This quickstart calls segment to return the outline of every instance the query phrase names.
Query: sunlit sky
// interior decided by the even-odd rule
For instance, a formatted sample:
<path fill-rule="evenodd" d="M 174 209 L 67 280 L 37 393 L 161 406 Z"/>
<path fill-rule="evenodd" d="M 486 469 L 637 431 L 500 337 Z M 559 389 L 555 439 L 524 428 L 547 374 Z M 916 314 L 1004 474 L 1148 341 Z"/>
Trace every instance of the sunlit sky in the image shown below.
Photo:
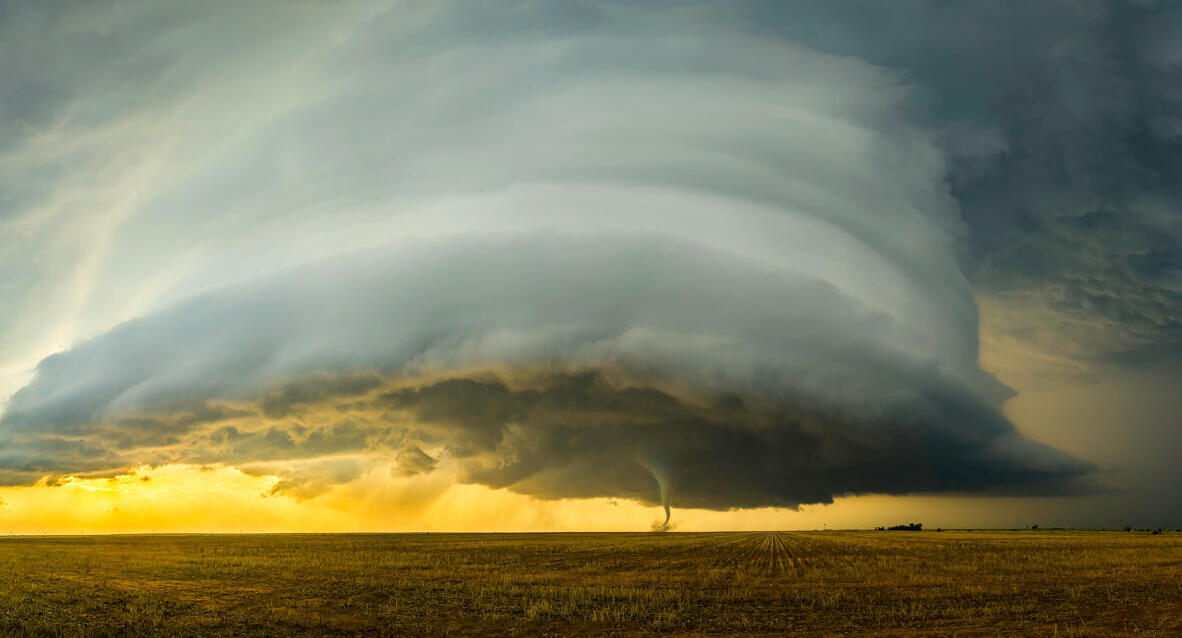
<path fill-rule="evenodd" d="M 1034 2 L 997 9 L 976 3 L 848 2 L 691 2 L 0 3 L 0 533 L 670 530 L 863 528 L 918 520 L 929 527 L 1182 527 L 1182 422 L 1182 34 L 1182 6 L 1166 2 Z"/>

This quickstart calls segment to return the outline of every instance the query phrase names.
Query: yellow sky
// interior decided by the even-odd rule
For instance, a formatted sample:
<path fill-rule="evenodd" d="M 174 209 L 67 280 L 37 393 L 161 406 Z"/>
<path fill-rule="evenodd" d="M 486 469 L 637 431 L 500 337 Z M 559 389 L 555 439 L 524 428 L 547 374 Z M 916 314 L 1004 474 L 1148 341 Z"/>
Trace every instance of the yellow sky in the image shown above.
<path fill-rule="evenodd" d="M 68 479 L 56 485 L 0 488 L 0 534 L 176 532 L 515 531 L 644 531 L 662 518 L 660 508 L 617 499 L 590 499 L 547 501 L 477 485 L 454 484 L 443 472 L 406 478 L 375 470 L 355 482 L 341 485 L 313 498 L 300 499 L 289 494 L 267 495 L 277 477 L 251 476 L 233 468 L 173 465 L 137 471 L 110 479 Z M 673 523 L 676 530 L 755 529 L 810 529 L 864 527 L 870 524 L 923 520 L 934 528 L 942 517 L 950 527 L 954 518 L 982 527 L 989 523 L 975 510 L 992 499 L 944 497 L 904 497 L 870 496 L 841 498 L 831 506 L 806 506 L 798 512 L 768 508 L 722 512 L 674 509 Z"/>

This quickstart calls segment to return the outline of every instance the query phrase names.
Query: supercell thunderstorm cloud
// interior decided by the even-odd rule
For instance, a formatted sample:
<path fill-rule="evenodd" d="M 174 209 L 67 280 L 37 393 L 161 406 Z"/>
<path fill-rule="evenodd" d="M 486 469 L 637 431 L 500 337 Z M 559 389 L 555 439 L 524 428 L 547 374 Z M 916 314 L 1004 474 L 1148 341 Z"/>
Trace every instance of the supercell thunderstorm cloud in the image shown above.
<path fill-rule="evenodd" d="M 1048 5 L 1066 16 L 1045 52 L 989 20 L 940 68 L 922 65 L 951 38 L 932 34 L 975 23 L 971 7 L 897 5 L 928 37 L 908 38 L 869 7 L 779 13 L 771 4 L 701 5 L 516 2 L 271 7 L 230 5 L 198 14 L 186 5 L 10 9 L 3 28 L 42 41 L 38 54 L 0 62 L 20 94 L 4 94 L 3 209 L 6 315 L 0 336 L 9 396 L 0 421 L 0 482 L 17 486 L 62 476 L 111 476 L 145 464 L 220 464 L 281 477 L 274 490 L 308 498 L 383 466 L 395 477 L 453 471 L 457 480 L 549 499 L 614 496 L 672 508 L 798 507 L 849 494 L 970 493 L 1020 495 L 1082 494 L 1092 490 L 1096 465 L 1023 435 L 1000 409 L 1013 393 L 979 365 L 978 291 L 1034 295 L 1053 284 L 1057 310 L 1080 326 L 1081 312 L 1107 320 L 1105 355 L 1177 341 L 1179 266 L 1171 193 L 1140 171 L 1145 196 L 1134 200 L 1100 178 L 1137 159 L 1101 157 L 1087 131 L 1102 120 L 1106 135 L 1164 146 L 1179 133 L 1167 107 L 1178 95 L 1138 95 L 1138 104 L 1095 104 L 1105 87 L 1062 85 L 1082 95 L 1074 126 L 1028 104 L 1009 112 L 997 105 L 1071 64 L 1087 37 L 1123 41 L 1115 4 Z M 1168 75 L 1180 62 L 1178 43 L 1161 34 L 1132 65 Z M 1061 149 L 1061 173 L 1039 176 L 1028 165 Z M 977 96 L 951 75 L 1004 78 Z M 1005 48 L 1003 71 L 979 61 L 993 47 Z M 1096 242 L 1097 223 L 1125 242 Z M 1154 237 L 1146 257 L 1136 237 Z"/>

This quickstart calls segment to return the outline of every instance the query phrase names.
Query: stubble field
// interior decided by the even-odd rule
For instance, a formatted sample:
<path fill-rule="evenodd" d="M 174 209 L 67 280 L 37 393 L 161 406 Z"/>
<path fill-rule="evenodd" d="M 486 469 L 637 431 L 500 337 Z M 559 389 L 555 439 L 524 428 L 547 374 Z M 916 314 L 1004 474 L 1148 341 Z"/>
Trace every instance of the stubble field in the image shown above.
<path fill-rule="evenodd" d="M 1182 535 L 1109 532 L 943 532 L 808 532 L 601 534 L 191 535 L 0 538 L 0 635 L 229 635 L 240 636 L 474 634 L 498 635 L 675 634 L 757 634 L 916 636 L 1182 636 Z"/>

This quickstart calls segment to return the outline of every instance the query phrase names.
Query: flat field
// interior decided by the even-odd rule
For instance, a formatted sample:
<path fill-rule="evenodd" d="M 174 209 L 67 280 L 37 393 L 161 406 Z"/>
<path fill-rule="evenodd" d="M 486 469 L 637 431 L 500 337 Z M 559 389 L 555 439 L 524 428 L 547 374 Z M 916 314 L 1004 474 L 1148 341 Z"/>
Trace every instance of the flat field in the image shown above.
<path fill-rule="evenodd" d="M 809 532 L 613 534 L 182 535 L 0 538 L 0 635 L 209 635 L 454 634 L 473 635 L 702 634 L 933 636 L 1182 636 L 1182 535 L 1110 532 L 943 532 Z"/>

